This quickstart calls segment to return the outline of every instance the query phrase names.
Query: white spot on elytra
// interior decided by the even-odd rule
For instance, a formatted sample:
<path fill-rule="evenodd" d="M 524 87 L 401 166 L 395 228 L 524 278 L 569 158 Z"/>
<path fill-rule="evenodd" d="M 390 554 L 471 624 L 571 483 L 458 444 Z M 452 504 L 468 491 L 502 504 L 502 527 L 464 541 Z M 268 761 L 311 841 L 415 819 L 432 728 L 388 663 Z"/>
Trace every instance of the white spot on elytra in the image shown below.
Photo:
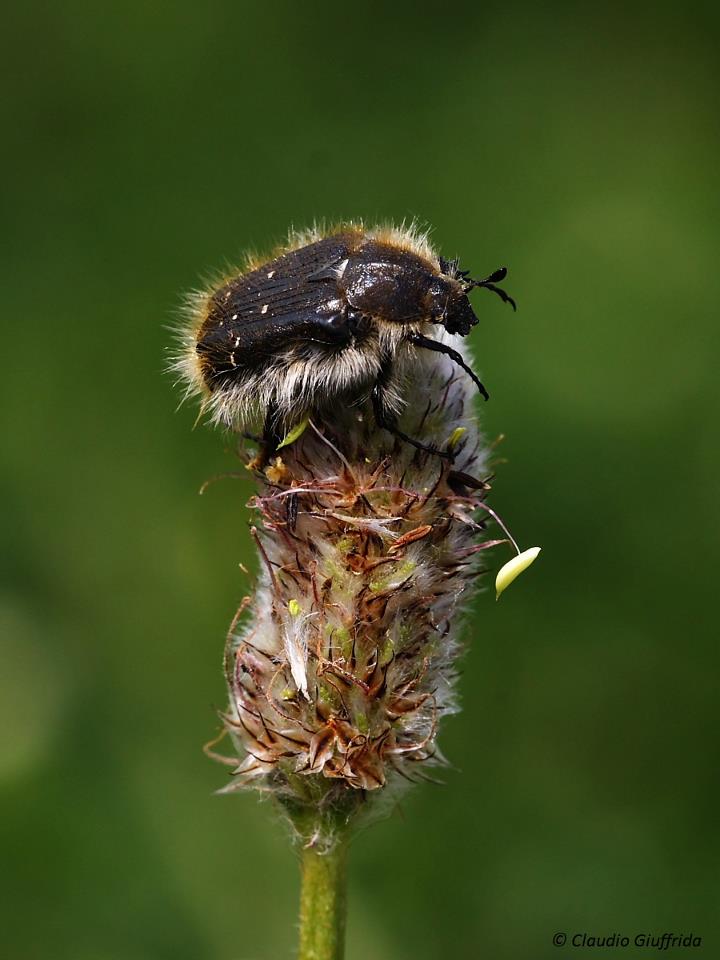
<path fill-rule="evenodd" d="M 268 308 L 268 304 L 264 304 L 261 310 L 261 314 L 263 315 L 267 313 Z"/>
<path fill-rule="evenodd" d="M 272 278 L 275 274 L 276 271 L 274 269 L 267 274 L 267 279 L 272 279 Z"/>
<path fill-rule="evenodd" d="M 235 337 L 234 346 L 237 347 L 239 346 L 240 342 L 240 337 L 239 335 Z"/>
<path fill-rule="evenodd" d="M 238 316 L 237 312 L 236 314 L 232 315 L 232 320 L 237 320 Z"/>

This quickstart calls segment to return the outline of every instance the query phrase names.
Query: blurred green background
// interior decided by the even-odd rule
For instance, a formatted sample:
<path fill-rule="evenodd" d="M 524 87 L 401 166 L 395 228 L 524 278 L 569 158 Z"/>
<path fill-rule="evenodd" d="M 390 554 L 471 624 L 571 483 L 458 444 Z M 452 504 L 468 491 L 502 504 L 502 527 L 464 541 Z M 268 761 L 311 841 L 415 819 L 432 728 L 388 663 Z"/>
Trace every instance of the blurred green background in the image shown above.
<path fill-rule="evenodd" d="M 507 434 L 493 501 L 524 545 L 543 544 L 542 560 L 497 605 L 488 591 L 473 606 L 462 685 L 464 711 L 445 725 L 440 742 L 455 766 L 444 787 L 417 787 L 394 816 L 358 837 L 352 854 L 348 960 L 558 958 L 553 933 L 696 932 L 718 956 L 718 713 L 717 709 L 718 421 L 718 20 L 710 5 L 394 4 L 28 3 L 7 13 L 3 40 L 4 334 L 2 458 L 3 553 L 0 759 L 4 956 L 26 960 L 274 960 L 294 954 L 297 869 L 283 829 L 253 795 L 215 797 L 227 774 L 201 754 L 225 698 L 220 659 L 226 628 L 248 584 L 237 563 L 255 564 L 246 522 L 247 482 L 217 484 L 198 498 L 201 482 L 236 465 L 227 440 L 194 422 L 163 369 L 180 294 L 249 246 L 262 249 L 315 217 L 418 218 L 432 225 L 438 248 L 480 274 L 507 262 L 517 315 L 489 295 L 475 294 L 482 321 L 470 340 L 493 400 L 482 409 L 488 434 Z"/>

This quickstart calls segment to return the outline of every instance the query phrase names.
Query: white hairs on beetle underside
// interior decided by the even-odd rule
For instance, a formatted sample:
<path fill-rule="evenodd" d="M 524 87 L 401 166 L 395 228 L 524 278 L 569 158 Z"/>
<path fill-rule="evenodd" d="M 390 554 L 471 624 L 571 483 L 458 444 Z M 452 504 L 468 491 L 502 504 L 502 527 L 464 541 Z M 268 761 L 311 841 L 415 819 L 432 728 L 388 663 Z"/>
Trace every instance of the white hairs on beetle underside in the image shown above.
<path fill-rule="evenodd" d="M 197 359 L 195 334 L 186 328 L 180 335 L 180 349 L 173 368 L 185 386 L 183 401 L 195 395 L 201 399 L 201 413 L 207 414 L 212 423 L 238 429 L 262 419 L 265 410 L 275 406 L 280 422 L 290 423 L 310 411 L 326 397 L 347 396 L 350 401 L 368 395 L 379 375 L 384 355 L 395 357 L 394 377 L 383 389 L 384 406 L 390 413 L 399 414 L 404 406 L 404 381 L 418 351 L 407 339 L 408 333 L 424 332 L 443 342 L 448 342 L 443 328 L 423 323 L 403 325 L 378 322 L 374 337 L 358 346 L 352 345 L 331 354 L 317 343 L 295 344 L 278 353 L 268 367 L 258 372 L 246 373 L 231 384 L 209 392 Z"/>

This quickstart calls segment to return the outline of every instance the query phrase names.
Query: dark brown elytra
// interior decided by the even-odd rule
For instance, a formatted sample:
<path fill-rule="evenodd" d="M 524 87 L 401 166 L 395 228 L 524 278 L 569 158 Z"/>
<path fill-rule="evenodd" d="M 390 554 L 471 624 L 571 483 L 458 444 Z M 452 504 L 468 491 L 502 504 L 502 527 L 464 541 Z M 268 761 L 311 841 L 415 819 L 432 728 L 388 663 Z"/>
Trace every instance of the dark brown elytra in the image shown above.
<path fill-rule="evenodd" d="M 223 284 L 209 299 L 207 313 L 198 333 L 196 347 L 204 383 L 212 393 L 268 368 L 280 353 L 305 344 L 322 344 L 330 364 L 336 354 L 351 344 L 361 348 L 377 322 L 411 326 L 422 322 L 437 323 L 450 333 L 465 337 L 478 321 L 467 298 L 471 288 L 484 286 L 515 307 L 514 300 L 496 285 L 507 275 L 504 267 L 479 282 L 458 269 L 457 261 L 431 260 L 399 244 L 369 236 L 361 231 L 346 230 L 292 250 Z M 383 392 L 392 379 L 393 355 L 384 355 L 371 395 L 378 424 L 417 448 L 449 457 L 451 453 L 439 451 L 402 433 L 383 402 Z M 446 354 L 472 377 L 485 399 L 489 394 L 457 350 L 408 328 L 406 340 L 416 346 Z M 264 437 L 267 454 L 271 453 L 279 438 L 276 411 L 268 409 Z"/>

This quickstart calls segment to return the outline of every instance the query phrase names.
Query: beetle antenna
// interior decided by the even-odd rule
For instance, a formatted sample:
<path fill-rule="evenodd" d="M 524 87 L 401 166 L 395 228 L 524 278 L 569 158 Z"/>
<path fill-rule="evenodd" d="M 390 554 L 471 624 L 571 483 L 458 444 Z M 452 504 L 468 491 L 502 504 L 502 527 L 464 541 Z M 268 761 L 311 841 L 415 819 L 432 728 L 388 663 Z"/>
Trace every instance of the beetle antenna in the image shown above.
<path fill-rule="evenodd" d="M 502 289 L 496 286 L 496 284 L 503 281 L 507 275 L 507 267 L 500 267 L 483 280 L 468 280 L 466 288 L 466 293 L 476 287 L 483 287 L 497 294 L 503 301 L 508 303 L 512 306 L 513 310 L 517 309 L 514 299 Z"/>

